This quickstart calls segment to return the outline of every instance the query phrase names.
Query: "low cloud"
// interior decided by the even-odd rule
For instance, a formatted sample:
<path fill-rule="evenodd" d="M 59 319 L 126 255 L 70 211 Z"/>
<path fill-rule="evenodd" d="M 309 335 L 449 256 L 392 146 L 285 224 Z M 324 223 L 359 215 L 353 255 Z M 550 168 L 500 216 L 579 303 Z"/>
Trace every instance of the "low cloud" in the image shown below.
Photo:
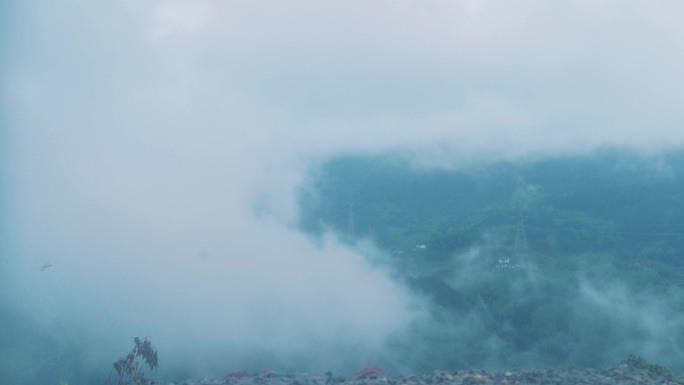
<path fill-rule="evenodd" d="M 684 131 L 679 130 L 683 84 L 679 43 L 684 31 L 669 9 L 637 3 L 532 2 L 520 7 L 497 1 L 463 2 L 456 4 L 406 1 L 317 3 L 312 1 L 198 2 L 175 0 L 95 4 L 79 1 L 56 5 L 48 1 L 11 3 L 12 20 L 2 61 L 2 109 L 7 112 L 3 141 L 8 143 L 3 165 L 4 233 L 2 285 L 4 303 L 30 315 L 49 331 L 64 325 L 110 343 L 119 352 L 135 334 L 147 334 L 161 349 L 172 346 L 176 362 L 191 354 L 212 369 L 242 366 L 241 354 L 252 349 L 272 365 L 348 369 L 387 355 L 386 342 L 417 318 L 412 299 L 390 274 L 331 237 L 316 246 L 291 226 L 297 212 L 296 191 L 309 167 L 338 154 L 400 151 L 425 164 L 444 165 L 463 158 L 510 157 L 532 153 L 583 152 L 606 144 L 655 151 L 684 144 Z M 350 362 L 335 361 L 341 350 L 349 354 Z M 48 261 L 53 267 L 41 273 L 39 267 Z M 216 355 L 205 361 L 203 350 Z"/>

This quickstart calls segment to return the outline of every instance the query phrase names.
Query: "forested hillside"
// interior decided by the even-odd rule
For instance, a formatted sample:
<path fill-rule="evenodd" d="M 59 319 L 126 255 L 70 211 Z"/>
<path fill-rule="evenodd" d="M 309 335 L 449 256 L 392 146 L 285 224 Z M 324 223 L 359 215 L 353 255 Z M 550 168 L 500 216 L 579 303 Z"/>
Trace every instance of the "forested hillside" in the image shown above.
<path fill-rule="evenodd" d="M 655 157 L 614 150 L 603 150 L 590 155 L 538 158 L 464 165 L 447 169 L 417 168 L 399 156 L 338 158 L 313 171 L 301 195 L 300 227 L 315 237 L 333 229 L 349 244 L 371 240 L 387 255 L 386 264 L 418 295 L 428 299 L 431 314 L 408 339 L 398 339 L 398 344 L 439 348 L 420 353 L 420 347 L 408 359 L 422 368 L 535 365 L 563 366 L 567 365 L 594 366 L 609 365 L 631 353 L 642 354 L 682 370 L 682 323 L 684 275 L 684 152 L 673 152 Z"/>

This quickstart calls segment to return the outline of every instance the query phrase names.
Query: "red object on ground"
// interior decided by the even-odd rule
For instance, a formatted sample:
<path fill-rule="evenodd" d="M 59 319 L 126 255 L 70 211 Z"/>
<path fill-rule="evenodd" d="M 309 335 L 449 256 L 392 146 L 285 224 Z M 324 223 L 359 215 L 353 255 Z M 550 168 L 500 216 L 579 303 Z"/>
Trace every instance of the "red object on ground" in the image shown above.
<path fill-rule="evenodd" d="M 223 378 L 239 378 L 251 376 L 252 375 L 248 372 L 244 371 L 237 371 L 228 374 Z"/>
<path fill-rule="evenodd" d="M 351 376 L 355 379 L 371 377 L 383 377 L 384 375 L 381 369 L 377 366 L 372 366 L 363 369 Z"/>

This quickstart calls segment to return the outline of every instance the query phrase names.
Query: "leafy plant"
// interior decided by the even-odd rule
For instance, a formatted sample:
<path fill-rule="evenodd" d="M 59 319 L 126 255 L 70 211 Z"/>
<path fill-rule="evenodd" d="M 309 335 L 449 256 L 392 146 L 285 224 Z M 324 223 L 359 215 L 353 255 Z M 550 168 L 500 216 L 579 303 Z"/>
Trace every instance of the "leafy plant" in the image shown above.
<path fill-rule="evenodd" d="M 645 370 L 652 374 L 666 377 L 667 378 L 672 378 L 672 373 L 668 368 L 664 366 L 649 363 L 645 358 L 631 354 L 624 361 L 620 362 L 634 368 Z"/>
<path fill-rule="evenodd" d="M 146 385 L 150 384 L 150 380 L 142 370 L 146 364 L 151 370 L 155 370 L 158 366 L 158 361 L 157 350 L 151 345 L 150 341 L 145 338 L 141 340 L 139 337 L 134 337 L 135 347 L 124 357 L 114 362 L 113 366 L 119 377 L 118 385 Z M 137 358 L 141 357 L 143 360 L 142 365 Z"/>

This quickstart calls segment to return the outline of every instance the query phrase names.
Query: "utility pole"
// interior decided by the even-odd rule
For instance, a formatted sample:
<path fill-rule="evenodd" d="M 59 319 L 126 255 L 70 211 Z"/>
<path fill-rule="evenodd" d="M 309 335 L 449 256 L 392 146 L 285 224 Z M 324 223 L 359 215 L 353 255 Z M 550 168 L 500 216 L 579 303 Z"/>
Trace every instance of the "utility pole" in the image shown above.
<path fill-rule="evenodd" d="M 517 223 L 515 243 L 515 256 L 524 258 L 528 253 L 529 249 L 525 230 L 524 217 L 525 201 L 527 197 L 525 184 L 519 176 L 517 184 Z"/>
<path fill-rule="evenodd" d="M 355 237 L 355 233 L 354 212 L 354 207 L 355 203 L 353 202 L 349 204 L 348 219 L 348 231 L 351 237 Z"/>
<path fill-rule="evenodd" d="M 525 228 L 524 217 L 524 212 L 529 201 L 529 196 L 530 192 L 526 183 L 519 176 L 517 182 L 517 187 L 512 200 L 514 201 L 517 209 L 517 221 L 513 258 L 507 257 L 503 257 L 499 258 L 496 268 L 521 268 L 526 266 L 529 250 Z"/>
<path fill-rule="evenodd" d="M 518 206 L 517 225 L 515 243 L 515 256 L 525 256 L 528 252 L 529 249 L 525 231 L 524 218 L 523 206 L 521 202 L 518 202 Z"/>

